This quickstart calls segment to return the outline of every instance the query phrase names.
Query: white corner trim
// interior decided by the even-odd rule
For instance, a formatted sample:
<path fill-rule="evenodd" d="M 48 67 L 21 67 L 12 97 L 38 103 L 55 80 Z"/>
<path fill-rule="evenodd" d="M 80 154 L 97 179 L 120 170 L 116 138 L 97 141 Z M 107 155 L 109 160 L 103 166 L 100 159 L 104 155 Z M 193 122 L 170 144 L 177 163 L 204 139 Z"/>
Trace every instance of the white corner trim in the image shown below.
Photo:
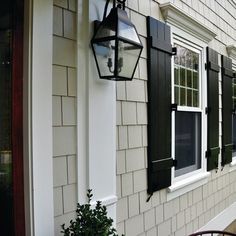
<path fill-rule="evenodd" d="M 235 60 L 236 60 L 236 45 L 229 45 L 226 47 L 227 51 L 227 52 L 229 56 L 230 57 Z"/>
<path fill-rule="evenodd" d="M 201 173 L 197 174 L 185 179 L 179 181 L 173 184 L 169 187 L 167 189 L 168 193 L 167 194 L 167 201 L 169 201 L 186 193 L 203 185 L 204 184 L 206 184 L 210 175 L 209 171 L 204 173 Z"/>
<path fill-rule="evenodd" d="M 168 2 L 160 5 L 160 8 L 163 15 L 164 20 L 171 25 L 173 25 L 181 29 L 207 43 L 208 43 L 215 38 L 217 34 L 215 32 L 205 25 L 204 25 L 199 21 L 198 20 L 193 18 L 192 16 L 185 12 L 181 9 L 177 7 L 172 3 Z"/>
<path fill-rule="evenodd" d="M 89 43 L 93 33 L 93 21 L 102 19 L 105 1 L 101 0 L 89 0 L 91 1 L 78 0 L 78 12 L 77 16 L 78 20 L 77 47 L 77 64 L 79 73 L 77 74 L 78 88 L 77 93 L 78 109 L 78 187 L 78 199 L 80 203 L 85 203 L 87 199 L 86 194 L 86 189 L 92 189 L 93 196 L 91 204 L 96 204 L 96 201 L 102 201 L 102 204 L 107 206 L 108 214 L 116 223 L 116 204 L 117 200 L 116 193 L 116 84 L 111 81 L 99 79 L 98 73 L 93 55 Z"/>
<path fill-rule="evenodd" d="M 89 55 L 87 44 L 89 40 L 89 15 L 88 11 L 89 7 L 89 1 L 77 0 L 77 11 L 77 69 L 80 73 L 77 73 L 77 171 L 78 193 L 78 203 L 82 204 L 87 202 L 87 189 L 89 189 L 88 183 L 89 179 L 88 172 L 89 172 L 88 167 L 88 78 L 88 53 Z"/>
<path fill-rule="evenodd" d="M 236 218 L 236 202 L 234 202 L 234 203 L 224 210 L 214 218 L 211 220 L 204 226 L 197 231 L 213 230 L 211 229 L 218 230 L 225 230 Z"/>
<path fill-rule="evenodd" d="M 52 133 L 52 62 L 53 42 L 52 38 L 53 20 L 53 1 L 51 0 L 46 1 L 34 0 L 32 3 L 32 43 L 31 54 L 32 58 L 31 69 L 31 76 L 29 77 L 31 89 L 31 97 L 29 97 L 31 108 L 31 136 L 32 134 L 31 147 L 32 177 L 33 216 L 34 236 L 50 236 L 54 235 L 54 220 L 53 197 L 53 161 L 52 157 L 53 152 Z"/>

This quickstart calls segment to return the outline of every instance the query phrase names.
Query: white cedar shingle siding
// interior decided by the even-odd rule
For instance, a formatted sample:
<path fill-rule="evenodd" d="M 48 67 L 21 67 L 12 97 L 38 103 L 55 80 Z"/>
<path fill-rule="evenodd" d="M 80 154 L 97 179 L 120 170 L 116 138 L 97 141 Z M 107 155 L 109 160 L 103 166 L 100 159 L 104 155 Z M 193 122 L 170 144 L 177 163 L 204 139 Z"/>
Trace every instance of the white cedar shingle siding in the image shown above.
<path fill-rule="evenodd" d="M 75 213 L 77 200 L 76 168 L 77 164 L 76 147 L 76 124 L 77 120 L 76 113 L 76 42 L 76 0 L 54 0 L 53 39 L 53 89 L 52 93 L 53 97 L 53 162 L 54 190 L 54 199 L 55 235 L 60 235 L 61 227 L 62 223 L 68 223 L 71 219 L 75 217 Z"/>
<path fill-rule="evenodd" d="M 163 19 L 159 8 L 159 4 L 168 1 L 162 0 L 158 1 L 150 0 L 127 0 L 127 10 L 131 18 L 132 22 L 136 25 L 138 32 L 141 36 L 144 48 L 133 82 L 121 82 L 117 83 L 117 125 L 118 135 L 117 158 L 120 158 L 122 150 L 122 160 L 118 160 L 117 176 L 118 180 L 117 191 L 119 198 L 119 202 L 125 199 L 125 209 L 128 208 L 128 217 L 126 209 L 123 213 L 120 203 L 117 206 L 117 230 L 120 235 L 123 233 L 128 236 L 142 235 L 149 236 L 155 235 L 168 236 L 168 235 L 183 236 L 192 233 L 201 227 L 234 202 L 236 198 L 236 171 L 230 172 L 227 165 L 224 170 L 216 173 L 212 171 L 208 183 L 196 189 L 168 202 L 166 199 L 166 189 L 155 193 L 147 204 L 146 201 L 147 197 L 146 190 L 146 168 L 147 126 L 147 81 L 146 29 L 146 16 L 149 15 L 159 20 Z M 217 33 L 217 37 L 208 45 L 221 54 L 227 55 L 226 50 L 226 45 L 235 44 L 236 32 L 236 5 L 230 1 L 212 0 L 206 1 L 198 0 L 190 1 L 172 0 L 174 4 L 182 9 Z M 129 191 L 126 190 L 125 196 L 122 195 L 122 189 L 126 188 L 128 184 L 121 180 L 125 170 L 130 175 L 132 172 L 133 180 L 133 188 L 129 186 Z M 142 124 L 142 143 L 139 139 L 139 128 Z M 155 225 L 152 220 L 147 218 L 153 217 L 153 210 L 155 214 Z M 220 88 L 220 108 L 222 107 L 221 102 L 221 85 Z M 220 129 L 222 119 L 220 117 Z M 145 93 L 145 100 L 143 97 Z"/>

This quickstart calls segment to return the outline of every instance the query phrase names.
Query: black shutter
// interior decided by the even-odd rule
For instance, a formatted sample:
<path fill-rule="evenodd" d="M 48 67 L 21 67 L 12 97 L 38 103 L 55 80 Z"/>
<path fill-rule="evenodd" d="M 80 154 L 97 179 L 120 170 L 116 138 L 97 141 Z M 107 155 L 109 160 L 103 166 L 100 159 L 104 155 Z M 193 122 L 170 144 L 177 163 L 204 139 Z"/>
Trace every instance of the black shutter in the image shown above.
<path fill-rule="evenodd" d="M 232 112 L 233 108 L 232 101 L 232 81 L 233 75 L 232 64 L 232 60 L 222 55 L 221 57 L 222 69 L 222 165 L 229 164 L 232 160 L 232 150 L 233 146 L 232 141 Z"/>
<path fill-rule="evenodd" d="M 147 17 L 147 25 L 148 35 L 147 40 L 148 62 L 148 130 L 148 193 L 152 194 L 153 192 L 167 187 L 171 185 L 171 168 L 173 165 L 173 160 L 171 157 L 171 63 L 172 49 L 171 42 L 170 27 L 165 24 L 150 17 Z"/>
<path fill-rule="evenodd" d="M 207 72 L 207 89 L 208 105 L 207 109 L 208 119 L 208 134 L 207 141 L 208 141 L 206 157 L 207 157 L 207 169 L 208 171 L 213 169 L 218 168 L 218 155 L 220 151 L 219 144 L 219 84 L 218 75 L 219 71 L 218 58 L 218 53 L 212 49 L 208 47 L 207 48 L 207 62 L 206 66 Z"/>

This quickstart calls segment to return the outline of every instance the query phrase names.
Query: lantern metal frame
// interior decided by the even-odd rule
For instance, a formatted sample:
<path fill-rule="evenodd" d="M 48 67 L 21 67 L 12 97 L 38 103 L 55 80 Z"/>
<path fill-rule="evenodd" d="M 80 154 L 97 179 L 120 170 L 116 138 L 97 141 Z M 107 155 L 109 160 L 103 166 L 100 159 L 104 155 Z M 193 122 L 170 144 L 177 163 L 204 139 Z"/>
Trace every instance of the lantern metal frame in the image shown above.
<path fill-rule="evenodd" d="M 91 45 L 96 64 L 100 79 L 104 79 L 116 81 L 123 81 L 132 80 L 134 75 L 141 55 L 143 48 L 143 46 L 139 36 L 136 28 L 133 23 L 129 20 L 125 11 L 125 4 L 126 0 L 118 0 L 113 0 L 113 6 L 108 16 L 106 17 L 108 5 L 109 5 L 110 0 L 107 0 L 105 6 L 104 10 L 103 19 L 102 21 L 94 21 L 94 32 L 93 36 L 91 40 Z M 101 75 L 99 64 L 97 59 L 95 50 L 93 44 L 96 43 L 103 42 L 106 42 L 115 41 L 114 49 L 115 51 L 114 65 L 115 64 L 114 70 L 112 75 Z M 131 51 L 134 47 L 140 50 L 139 54 L 138 54 L 136 63 L 133 69 L 132 75 L 129 79 L 129 77 L 121 76 L 119 74 L 119 69 L 117 65 L 119 64 L 118 54 L 119 48 L 119 42 L 130 44 L 130 49 Z M 140 44 L 139 44 L 132 40 L 130 40 L 119 35 L 118 34 L 118 27 L 119 19 L 122 19 L 122 21 L 133 27 L 136 33 L 139 40 Z M 112 18 L 116 19 L 115 26 L 115 35 L 98 38 L 95 38 L 97 33 L 99 29 L 108 18 Z M 119 3 L 116 5 L 116 1 Z"/>

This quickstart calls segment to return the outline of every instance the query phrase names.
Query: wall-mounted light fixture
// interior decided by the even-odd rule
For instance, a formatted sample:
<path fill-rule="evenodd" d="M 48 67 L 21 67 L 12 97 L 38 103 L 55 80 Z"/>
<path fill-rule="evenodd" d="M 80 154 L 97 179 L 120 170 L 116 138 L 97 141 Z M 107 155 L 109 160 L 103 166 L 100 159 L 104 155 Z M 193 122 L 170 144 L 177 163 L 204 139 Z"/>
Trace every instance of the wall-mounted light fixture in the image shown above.
<path fill-rule="evenodd" d="M 92 48 L 100 78 L 104 79 L 120 81 L 125 80 L 132 80 L 143 48 L 142 44 L 136 29 L 132 22 L 129 19 L 127 14 L 125 10 L 125 0 L 113 0 L 113 7 L 107 17 L 107 10 L 110 0 L 107 0 L 106 3 L 102 22 L 96 23 L 95 32 L 92 38 L 91 42 Z"/>

